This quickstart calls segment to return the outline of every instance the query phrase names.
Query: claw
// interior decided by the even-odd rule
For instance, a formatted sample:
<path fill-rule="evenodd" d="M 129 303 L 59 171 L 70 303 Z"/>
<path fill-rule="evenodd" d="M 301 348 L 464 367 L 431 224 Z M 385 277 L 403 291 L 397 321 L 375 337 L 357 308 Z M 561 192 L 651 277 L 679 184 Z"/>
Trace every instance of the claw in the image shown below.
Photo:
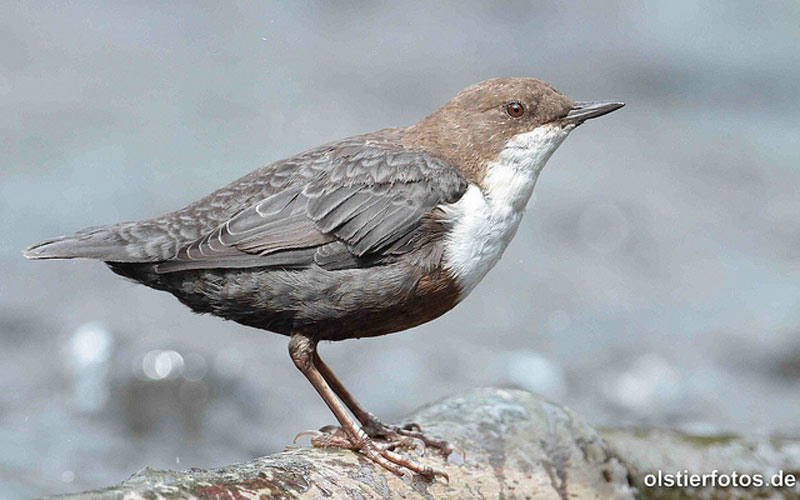
<path fill-rule="evenodd" d="M 294 438 L 293 443 L 297 443 L 298 440 L 307 437 L 311 437 L 313 440 L 313 438 L 321 436 L 323 433 L 317 430 L 309 430 L 298 433 Z"/>
<path fill-rule="evenodd" d="M 412 439 L 415 445 L 414 449 L 420 456 L 424 456 L 425 454 L 426 449 L 426 445 L 423 440 L 416 438 L 410 438 Z"/>
<path fill-rule="evenodd" d="M 417 432 L 421 432 L 422 431 L 421 427 L 417 424 L 413 422 L 412 423 L 408 423 L 403 426 L 402 429 L 409 431 Z"/>

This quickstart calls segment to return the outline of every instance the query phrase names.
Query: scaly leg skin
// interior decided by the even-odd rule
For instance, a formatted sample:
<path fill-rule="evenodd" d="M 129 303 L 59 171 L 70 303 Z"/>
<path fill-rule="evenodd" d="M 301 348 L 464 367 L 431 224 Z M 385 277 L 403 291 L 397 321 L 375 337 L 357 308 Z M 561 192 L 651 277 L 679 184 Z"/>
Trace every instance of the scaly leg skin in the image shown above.
<path fill-rule="evenodd" d="M 340 431 L 324 433 L 318 437 L 316 445 L 340 447 L 359 451 L 369 459 L 393 473 L 400 476 L 410 476 L 413 472 L 431 479 L 440 476 L 449 481 L 448 475 L 443 471 L 417 462 L 393 451 L 391 446 L 380 446 L 374 442 L 348 413 L 345 407 L 337 398 L 335 394 L 324 378 L 315 364 L 316 341 L 300 334 L 294 334 L 289 343 L 289 351 L 293 361 L 298 368 L 306 377 L 328 406 L 341 425 Z"/>
<path fill-rule="evenodd" d="M 310 436 L 313 447 L 331 447 L 349 449 L 359 452 L 359 449 L 350 439 L 341 427 L 332 425 L 328 425 L 316 430 L 305 431 L 298 434 L 295 438 L 295 442 L 301 438 Z M 373 442 L 375 446 L 382 450 L 394 450 L 401 447 L 412 446 L 417 443 L 410 443 L 400 440 L 385 442 Z"/>
<path fill-rule="evenodd" d="M 334 392 L 349 409 L 361 424 L 364 431 L 372 438 L 380 438 L 399 443 L 405 447 L 420 448 L 420 443 L 424 452 L 424 447 L 429 446 L 435 448 L 446 458 L 456 449 L 446 441 L 428 437 L 423 434 L 419 425 L 412 422 L 401 427 L 386 425 L 361 405 L 346 389 L 331 370 L 319 356 L 315 348 L 313 361 L 322 376 Z"/>

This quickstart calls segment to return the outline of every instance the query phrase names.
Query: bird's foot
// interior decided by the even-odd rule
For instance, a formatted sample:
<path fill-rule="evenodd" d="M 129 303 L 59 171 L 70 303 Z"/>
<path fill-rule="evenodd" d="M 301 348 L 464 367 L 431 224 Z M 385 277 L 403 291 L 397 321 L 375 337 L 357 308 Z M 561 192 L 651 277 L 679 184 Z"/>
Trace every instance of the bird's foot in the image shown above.
<path fill-rule="evenodd" d="M 420 448 L 420 442 L 414 438 L 398 436 L 403 439 L 395 439 L 387 438 L 378 443 L 365 434 L 352 439 L 341 427 L 330 425 L 322 428 L 318 431 L 306 431 L 298 434 L 294 441 L 309 436 L 314 447 L 327 448 L 342 448 L 360 452 L 374 462 L 398 476 L 406 476 L 410 477 L 415 473 L 430 479 L 434 479 L 438 476 L 449 482 L 449 476 L 443 470 L 422 464 L 396 451 L 401 448 Z"/>
<path fill-rule="evenodd" d="M 403 427 L 384 424 L 373 415 L 369 414 L 367 421 L 363 426 L 363 430 L 371 437 L 408 443 L 416 443 L 415 448 L 419 449 L 421 443 L 423 452 L 426 447 L 431 447 L 437 449 L 442 455 L 445 458 L 449 457 L 452 452 L 457 451 L 455 447 L 446 441 L 429 437 L 422 433 L 419 425 L 415 423 L 404 424 Z"/>

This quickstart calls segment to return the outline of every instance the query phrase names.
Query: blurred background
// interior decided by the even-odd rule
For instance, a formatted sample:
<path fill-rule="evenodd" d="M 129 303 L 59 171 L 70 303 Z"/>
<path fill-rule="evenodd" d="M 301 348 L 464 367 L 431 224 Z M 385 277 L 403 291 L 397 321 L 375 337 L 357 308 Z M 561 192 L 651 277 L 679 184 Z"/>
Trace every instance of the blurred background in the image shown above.
<path fill-rule="evenodd" d="M 402 334 L 322 346 L 321 353 L 364 404 L 384 419 L 397 420 L 418 406 L 454 392 L 480 386 L 522 387 L 567 405 L 598 426 L 656 425 L 703 433 L 800 435 L 800 98 L 800 5 L 796 2 L 455 2 L 435 5 L 237 2 L 3 2 L 0 9 L 0 214 L 5 234 L 0 240 L 0 498 L 82 490 L 119 481 L 147 465 L 159 468 L 210 467 L 257 457 L 289 446 L 297 432 L 333 423 L 333 417 L 288 358 L 285 338 L 190 312 L 169 295 L 129 283 L 94 262 L 26 262 L 19 251 L 44 238 L 91 226 L 154 216 L 180 207 L 261 165 L 338 138 L 415 122 L 471 83 L 497 76 L 537 76 L 575 99 L 622 99 L 628 107 L 575 131 L 545 168 L 518 235 L 499 264 L 463 304 L 438 320 Z"/>

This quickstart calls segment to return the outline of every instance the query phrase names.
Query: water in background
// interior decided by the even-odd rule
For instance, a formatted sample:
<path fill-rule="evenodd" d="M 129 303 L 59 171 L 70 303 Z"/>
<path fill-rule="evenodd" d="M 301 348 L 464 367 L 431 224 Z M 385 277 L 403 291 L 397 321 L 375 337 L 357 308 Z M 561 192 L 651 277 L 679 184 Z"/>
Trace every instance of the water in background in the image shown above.
<path fill-rule="evenodd" d="M 395 336 L 323 346 L 322 353 L 353 392 L 375 413 L 394 420 L 425 402 L 475 386 L 502 385 L 529 389 L 566 404 L 597 425 L 664 425 L 700 432 L 800 434 L 800 159 L 797 84 L 800 74 L 800 8 L 797 3 L 587 2 L 419 5 L 229 3 L 217 8 L 181 2 L 95 2 L 75 3 L 5 2 L 0 8 L 0 218 L 5 232 L 0 244 L 0 496 L 14 497 L 80 490 L 122 480 L 144 466 L 175 468 L 218 466 L 280 450 L 299 432 L 334 422 L 331 415 L 287 357 L 285 338 L 191 313 L 170 296 L 124 281 L 93 262 L 24 262 L 19 251 L 32 242 L 88 226 L 153 216 L 182 206 L 257 167 L 333 139 L 417 121 L 470 83 L 499 75 L 540 76 L 574 99 L 625 99 L 627 108 L 579 128 L 550 160 L 516 238 L 497 267 L 464 303 L 437 321 Z"/>

